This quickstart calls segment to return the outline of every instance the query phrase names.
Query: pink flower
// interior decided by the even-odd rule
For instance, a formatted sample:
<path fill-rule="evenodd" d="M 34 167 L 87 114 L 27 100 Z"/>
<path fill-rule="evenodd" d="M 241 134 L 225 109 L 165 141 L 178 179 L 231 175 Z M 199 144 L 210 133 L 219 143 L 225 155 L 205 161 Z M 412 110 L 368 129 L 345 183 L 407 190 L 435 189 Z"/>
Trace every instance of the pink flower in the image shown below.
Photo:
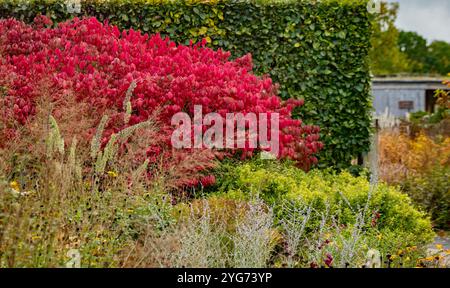
<path fill-rule="evenodd" d="M 324 258 L 324 263 L 325 263 L 327 267 L 332 267 L 333 259 L 332 255 L 329 253 L 327 253 L 326 256 L 325 260 Z"/>

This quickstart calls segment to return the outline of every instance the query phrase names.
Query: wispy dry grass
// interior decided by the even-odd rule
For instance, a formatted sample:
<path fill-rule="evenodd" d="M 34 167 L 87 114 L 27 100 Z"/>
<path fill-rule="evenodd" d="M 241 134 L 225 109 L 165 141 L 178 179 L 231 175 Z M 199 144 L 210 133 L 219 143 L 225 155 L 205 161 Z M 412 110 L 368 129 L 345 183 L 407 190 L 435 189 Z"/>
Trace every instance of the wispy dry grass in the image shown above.
<path fill-rule="evenodd" d="M 183 159 L 183 164 L 162 161 L 150 167 L 145 155 L 147 147 L 160 144 L 158 121 L 152 118 L 145 122 L 125 128 L 116 134 L 103 146 L 103 126 L 108 125 L 108 116 L 115 111 L 107 111 L 104 115 L 104 122 L 99 125 L 102 115 L 96 115 L 87 104 L 77 102 L 70 94 L 53 96 L 51 88 L 44 83 L 41 96 L 36 103 L 36 113 L 26 125 L 14 127 L 18 129 L 16 135 L 1 144 L 0 149 L 0 267 L 62 267 L 69 259 L 67 252 L 71 249 L 78 249 L 81 254 L 81 266 L 99 267 L 120 266 L 123 261 L 122 252 L 136 240 L 148 222 L 155 230 L 162 226 L 161 221 L 154 221 L 160 216 L 161 202 L 150 210 L 149 197 L 163 197 L 170 207 L 173 192 L 180 187 L 177 180 L 187 176 L 187 166 L 193 167 L 201 163 L 202 167 L 213 167 L 212 158 L 194 154 Z M 201 175 L 201 171 L 191 171 L 190 177 Z M 167 222 L 172 221 L 172 215 L 165 215 Z"/>

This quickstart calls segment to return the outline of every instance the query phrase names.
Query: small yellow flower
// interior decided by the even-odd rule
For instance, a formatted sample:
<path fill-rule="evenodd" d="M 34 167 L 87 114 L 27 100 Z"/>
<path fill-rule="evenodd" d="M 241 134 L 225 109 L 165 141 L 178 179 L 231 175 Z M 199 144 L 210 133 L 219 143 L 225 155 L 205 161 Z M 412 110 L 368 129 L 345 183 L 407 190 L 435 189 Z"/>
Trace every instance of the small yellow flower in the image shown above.
<path fill-rule="evenodd" d="M 40 237 L 42 236 L 37 235 L 33 235 L 31 238 L 33 242 L 34 241 L 42 238 Z"/>
<path fill-rule="evenodd" d="M 444 257 L 440 255 L 437 255 L 433 258 L 438 261 L 439 261 L 443 259 Z"/>
<path fill-rule="evenodd" d="M 382 234 L 379 234 L 376 236 L 378 240 L 381 240 L 382 238 Z"/>
<path fill-rule="evenodd" d="M 437 244 L 435 245 L 437 249 L 442 250 L 443 250 L 443 245 L 441 244 Z"/>
<path fill-rule="evenodd" d="M 91 185 L 90 181 L 85 181 L 84 183 L 84 187 L 87 189 L 91 187 Z"/>
<path fill-rule="evenodd" d="M 108 171 L 107 173 L 110 177 L 115 178 L 119 175 L 115 172 L 113 171 Z"/>
<path fill-rule="evenodd" d="M 10 183 L 10 188 L 11 188 L 17 191 L 20 191 L 20 186 L 18 182 L 17 181 L 13 181 L 11 182 Z"/>
<path fill-rule="evenodd" d="M 416 250 L 417 248 L 417 246 L 413 246 L 411 247 L 407 247 L 406 250 L 408 253 Z"/>
<path fill-rule="evenodd" d="M 403 255 L 403 250 L 400 249 L 397 254 L 400 256 Z"/>
<path fill-rule="evenodd" d="M 448 255 L 450 255 L 450 249 L 448 250 L 447 250 L 444 252 Z"/>

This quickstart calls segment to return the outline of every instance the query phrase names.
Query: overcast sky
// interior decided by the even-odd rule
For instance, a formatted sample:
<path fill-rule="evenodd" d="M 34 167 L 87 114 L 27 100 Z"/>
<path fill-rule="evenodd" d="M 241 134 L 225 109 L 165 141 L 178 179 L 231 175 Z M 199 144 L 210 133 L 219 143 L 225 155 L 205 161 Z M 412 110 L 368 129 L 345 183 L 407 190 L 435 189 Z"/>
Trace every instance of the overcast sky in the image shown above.
<path fill-rule="evenodd" d="M 444 40 L 450 43 L 450 0 L 386 0 L 389 2 L 400 2 L 400 7 L 396 25 L 401 29 L 408 31 L 414 31 L 425 37 L 428 41 L 439 40 Z"/>

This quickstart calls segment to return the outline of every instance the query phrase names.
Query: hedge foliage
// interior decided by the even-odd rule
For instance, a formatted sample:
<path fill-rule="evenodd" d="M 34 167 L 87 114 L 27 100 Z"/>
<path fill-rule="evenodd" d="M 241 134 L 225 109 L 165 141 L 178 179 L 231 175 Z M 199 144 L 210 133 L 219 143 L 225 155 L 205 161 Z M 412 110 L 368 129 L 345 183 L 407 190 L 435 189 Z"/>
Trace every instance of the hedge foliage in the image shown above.
<path fill-rule="evenodd" d="M 255 65 L 255 71 L 259 74 L 269 74 L 274 81 L 280 83 L 280 95 L 284 98 L 305 98 L 305 106 L 297 114 L 309 124 L 319 125 L 322 129 L 322 139 L 326 145 L 320 157 L 320 165 L 348 166 L 353 157 L 368 150 L 369 146 L 371 104 L 370 93 L 370 76 L 367 57 L 370 47 L 371 28 L 370 23 L 371 16 L 366 9 L 366 1 L 361 0 L 345 1 L 269 1 L 238 1 L 232 0 L 200 1 L 196 0 L 186 1 L 115 0 L 109 1 L 92 0 L 82 1 L 81 13 L 69 13 L 66 0 L 38 0 L 34 1 L 0 0 L 0 17 L 14 17 L 29 22 L 38 14 L 48 15 L 54 22 L 59 22 L 75 16 L 94 16 L 101 20 L 107 20 L 120 28 L 132 28 L 151 33 L 160 33 L 179 43 L 187 43 L 191 40 L 198 41 L 205 38 L 209 46 L 215 49 L 220 48 L 231 52 L 234 58 L 251 52 Z"/>

